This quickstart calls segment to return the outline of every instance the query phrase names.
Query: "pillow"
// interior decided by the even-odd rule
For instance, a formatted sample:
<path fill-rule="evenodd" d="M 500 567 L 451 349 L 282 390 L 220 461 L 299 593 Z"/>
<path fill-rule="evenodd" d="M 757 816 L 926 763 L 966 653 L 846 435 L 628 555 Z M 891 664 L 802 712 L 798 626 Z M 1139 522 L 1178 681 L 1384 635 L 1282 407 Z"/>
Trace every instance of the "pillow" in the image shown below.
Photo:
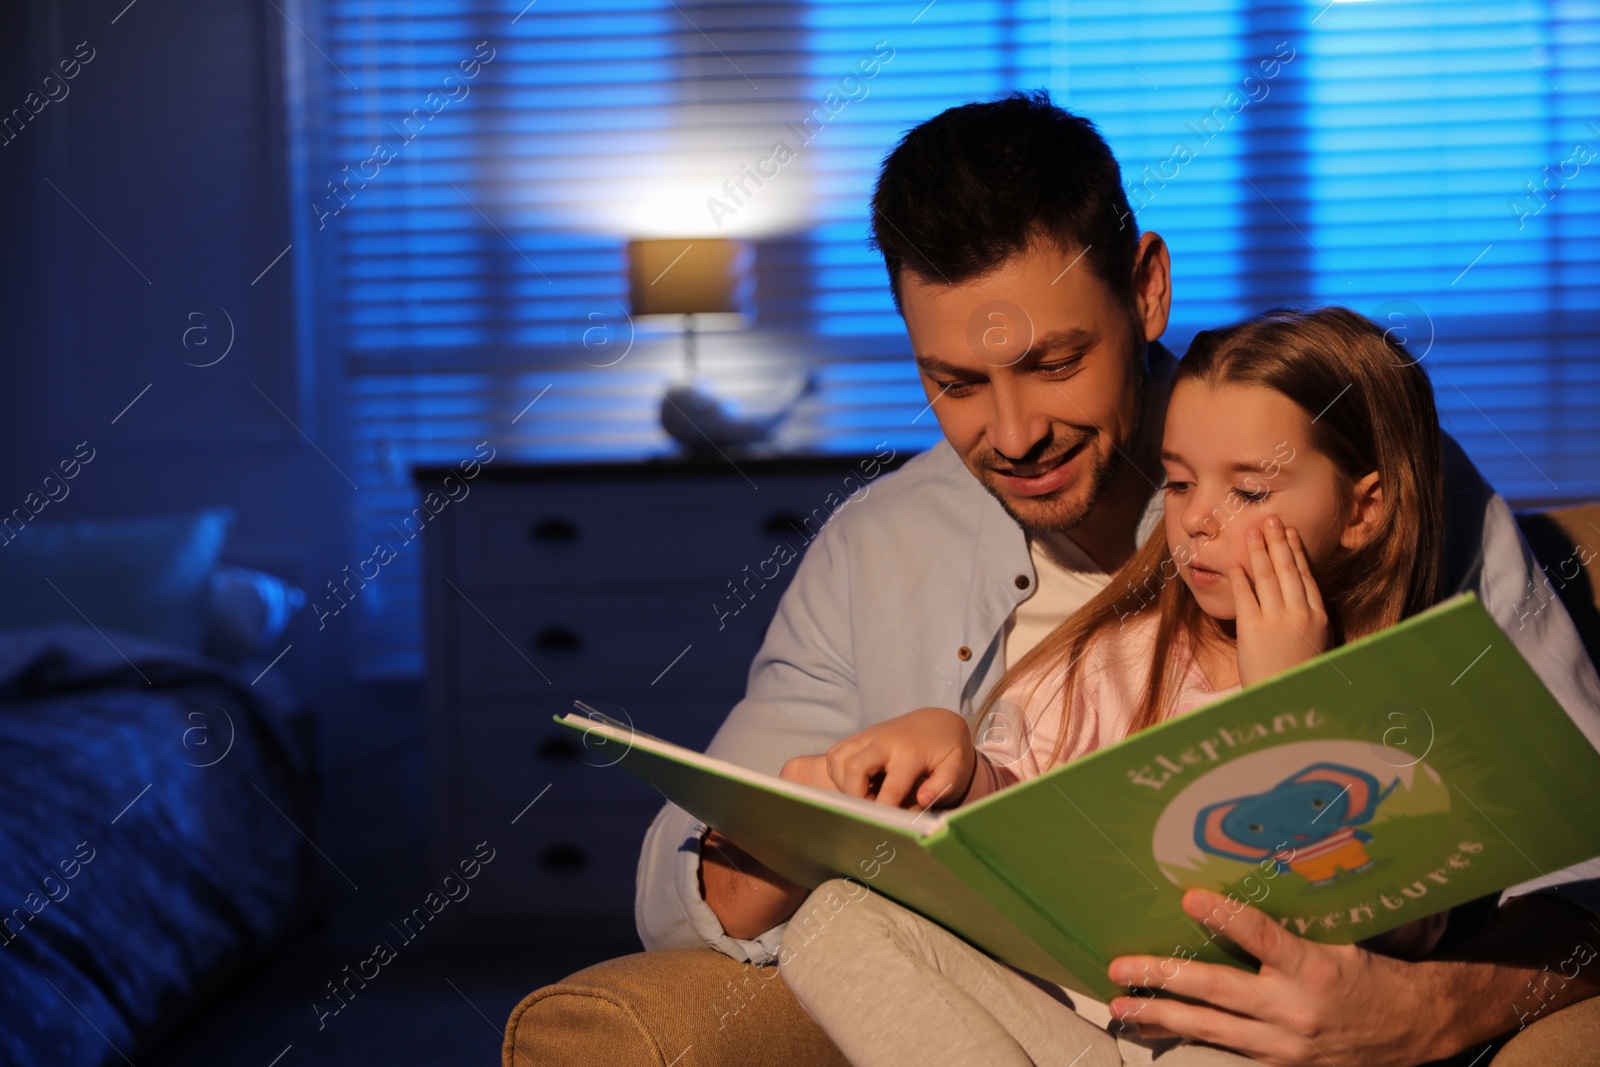
<path fill-rule="evenodd" d="M 233 520 L 232 509 L 218 508 L 191 514 L 115 520 L 93 520 L 62 523 L 34 522 L 0 546 L 0 627 L 31 626 L 58 622 L 87 623 L 103 631 L 120 630 L 200 653 L 206 631 L 206 602 L 212 573 Z"/>
<path fill-rule="evenodd" d="M 305 593 L 297 587 L 269 573 L 225 564 L 215 568 L 210 575 L 207 603 L 207 629 L 204 648 L 208 655 L 235 664 L 268 652 L 306 601 Z"/>

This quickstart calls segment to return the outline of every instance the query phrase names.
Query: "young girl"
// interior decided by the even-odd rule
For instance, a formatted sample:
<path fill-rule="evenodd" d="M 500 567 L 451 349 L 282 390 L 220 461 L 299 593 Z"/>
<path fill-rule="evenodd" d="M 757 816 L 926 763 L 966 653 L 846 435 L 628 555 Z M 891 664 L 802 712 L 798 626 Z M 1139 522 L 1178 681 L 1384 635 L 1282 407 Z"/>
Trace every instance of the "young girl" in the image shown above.
<path fill-rule="evenodd" d="M 1440 433 L 1431 387 L 1422 367 L 1379 327 L 1347 309 L 1281 310 L 1198 336 L 1175 370 L 1162 441 L 1165 521 L 1099 594 L 1016 663 L 995 686 L 972 726 L 953 710 L 924 707 L 840 741 L 824 755 L 791 759 L 784 776 L 921 807 L 965 803 L 1285 670 L 1353 638 L 1386 627 L 1435 602 L 1440 569 L 1443 513 Z M 1144 1064 L 1166 1043 L 1111 1033 L 1108 1007 L 1000 964 L 931 922 L 853 883 L 832 880 L 817 889 L 798 914 L 831 895 L 823 926 L 790 923 L 779 962 L 790 988 L 854 1064 Z M 1443 932 L 1443 915 L 1390 932 L 1377 947 L 1393 955 L 1420 956 Z M 1162 1067 L 1254 1062 L 1212 1047 L 1185 1044 L 1161 1053 Z"/>

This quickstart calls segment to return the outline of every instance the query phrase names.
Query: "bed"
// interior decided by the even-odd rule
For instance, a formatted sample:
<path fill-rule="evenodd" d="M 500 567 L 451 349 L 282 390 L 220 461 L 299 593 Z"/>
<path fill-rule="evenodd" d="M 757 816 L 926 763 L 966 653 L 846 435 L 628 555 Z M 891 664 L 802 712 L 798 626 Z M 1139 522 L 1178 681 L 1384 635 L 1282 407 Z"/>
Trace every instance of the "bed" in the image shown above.
<path fill-rule="evenodd" d="M 217 568 L 220 537 L 194 573 L 200 614 L 192 646 L 86 621 L 115 610 L 65 596 L 79 617 L 25 623 L 15 615 L 41 612 L 29 599 L 27 570 L 62 578 L 35 559 L 6 556 L 21 540 L 0 549 L 0 799 L 0 1062 L 21 1067 L 121 1063 L 163 1037 L 210 991 L 255 961 L 304 921 L 314 881 L 312 782 L 295 699 L 282 676 L 254 679 L 255 664 L 224 662 L 204 616 L 236 575 Z M 147 625 L 159 616 L 145 604 Z"/>

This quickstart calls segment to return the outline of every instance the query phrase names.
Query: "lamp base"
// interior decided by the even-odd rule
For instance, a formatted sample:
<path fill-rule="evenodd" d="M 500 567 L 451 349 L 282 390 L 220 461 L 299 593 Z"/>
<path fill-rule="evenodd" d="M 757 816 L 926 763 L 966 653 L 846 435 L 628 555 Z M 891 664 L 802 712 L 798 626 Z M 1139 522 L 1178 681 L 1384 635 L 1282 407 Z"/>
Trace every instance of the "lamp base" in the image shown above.
<path fill-rule="evenodd" d="M 765 439 L 785 413 L 779 414 L 778 419 L 740 419 L 728 410 L 728 405 L 694 386 L 671 386 L 661 398 L 661 426 L 672 439 L 697 451 L 712 446 L 735 445 L 752 445 Z"/>
<path fill-rule="evenodd" d="M 692 450 L 703 450 L 709 447 L 742 446 L 758 443 L 766 438 L 788 413 L 787 407 L 776 413 L 757 418 L 742 418 L 733 414 L 725 403 L 692 383 L 680 383 L 670 387 L 664 392 L 660 412 L 661 424 L 666 433 Z"/>

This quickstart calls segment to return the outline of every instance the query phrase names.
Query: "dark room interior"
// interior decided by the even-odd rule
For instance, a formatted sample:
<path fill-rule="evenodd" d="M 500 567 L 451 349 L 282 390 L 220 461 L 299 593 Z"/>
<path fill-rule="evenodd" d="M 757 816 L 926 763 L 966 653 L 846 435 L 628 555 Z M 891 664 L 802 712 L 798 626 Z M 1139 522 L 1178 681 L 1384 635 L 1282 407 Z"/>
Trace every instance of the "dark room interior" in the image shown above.
<path fill-rule="evenodd" d="M 1559 0 L 1466 4 L 1433 0 L 781 0 L 8 0 L 0 15 L 0 789 L 4 789 L 0 1060 L 21 1065 L 212 1065 L 846 1062 L 791 1000 L 749 992 L 758 961 L 683 983 L 635 922 L 641 846 L 663 795 L 622 768 L 616 742 L 553 722 L 573 710 L 702 752 L 746 692 L 779 606 L 809 620 L 795 572 L 830 549 L 826 528 L 872 531 L 906 469 L 953 434 L 951 384 L 920 371 L 901 301 L 869 236 L 880 166 L 908 130 L 955 106 L 1034 90 L 1095 123 L 1118 159 L 1129 224 L 1166 239 L 1172 298 L 1160 343 L 1180 357 L 1198 334 L 1278 306 L 1343 305 L 1366 317 L 1428 372 L 1441 426 L 1518 519 L 1538 605 L 1509 617 L 1576 632 L 1590 674 L 1600 638 L 1600 60 L 1600 4 Z M 572 1025 L 591 1050 L 558 1058 L 518 1043 L 514 1011 L 535 990 L 642 952 L 631 971 L 586 972 L 626 1015 L 636 986 L 693 1024 Z M 918 657 L 935 674 L 991 671 L 984 633 Z M 864 616 L 916 635 L 921 600 L 871 599 Z M 919 583 L 967 587 L 971 558 L 924 558 Z M 1480 1040 L 1449 1062 L 1515 1066 Z M 952 180 L 950 217 L 985 217 Z M 723 757 L 775 775 L 770 767 L 723 737 Z M 976 317 L 967 342 L 993 343 Z"/>

